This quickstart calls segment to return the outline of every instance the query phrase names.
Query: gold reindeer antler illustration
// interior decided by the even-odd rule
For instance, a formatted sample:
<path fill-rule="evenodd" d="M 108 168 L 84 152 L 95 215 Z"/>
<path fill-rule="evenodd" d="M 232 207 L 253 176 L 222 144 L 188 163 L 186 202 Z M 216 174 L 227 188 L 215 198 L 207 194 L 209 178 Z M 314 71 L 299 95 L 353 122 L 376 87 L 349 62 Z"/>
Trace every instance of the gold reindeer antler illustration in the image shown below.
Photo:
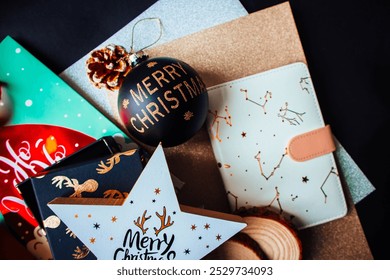
<path fill-rule="evenodd" d="M 77 179 L 76 182 L 73 182 L 74 179 L 72 180 L 69 178 L 65 176 L 56 176 L 52 178 L 52 184 L 53 184 L 57 185 L 55 186 L 61 189 L 62 187 L 63 182 L 64 184 L 64 186 L 67 187 L 73 187 L 74 183 L 77 183 Z"/>
<path fill-rule="evenodd" d="M 71 179 L 65 176 L 55 176 L 52 180 L 52 184 L 53 184 L 57 185 L 55 186 L 61 189 L 63 185 L 64 186 L 66 187 L 73 188 L 75 192 L 68 197 L 82 197 L 82 192 L 94 192 L 96 191 L 98 187 L 98 183 L 97 181 L 93 179 L 89 179 L 84 182 L 85 183 L 79 184 L 79 183 L 77 179 Z"/>
<path fill-rule="evenodd" d="M 154 228 L 156 236 L 158 236 L 159 233 L 165 229 L 173 225 L 174 223 L 174 221 L 171 222 L 171 218 L 169 215 L 166 223 L 165 221 L 166 215 L 166 208 L 164 205 L 163 210 L 163 214 L 161 215 L 157 212 L 156 211 L 156 216 L 160 219 L 161 223 L 160 227 L 158 230 L 155 226 Z"/>
<path fill-rule="evenodd" d="M 138 227 L 140 228 L 144 235 L 147 232 L 148 228 L 144 228 L 144 225 L 147 220 L 151 218 L 151 216 L 146 217 L 147 210 L 145 210 L 142 216 L 142 218 L 140 217 L 137 218 L 137 221 L 134 220 L 134 224 Z"/>
<path fill-rule="evenodd" d="M 129 156 L 133 155 L 136 151 L 136 149 L 132 149 L 121 153 L 117 153 L 105 161 L 107 162 L 105 164 L 102 160 L 98 165 L 98 169 L 97 167 L 96 170 L 98 173 L 99 174 L 104 174 L 110 171 L 114 166 L 120 162 L 120 156 L 124 155 L 125 156 Z"/>
<path fill-rule="evenodd" d="M 75 253 L 71 256 L 75 259 L 84 259 L 89 253 L 90 252 L 88 248 L 84 245 L 83 246 L 81 249 L 78 245 L 74 251 Z"/>
<path fill-rule="evenodd" d="M 103 193 L 103 197 L 106 198 L 125 198 L 129 195 L 128 194 L 127 192 L 121 192 L 118 190 L 112 189 L 110 189 L 108 190 Z"/>
<path fill-rule="evenodd" d="M 103 161 L 100 161 L 100 163 L 98 165 L 99 168 L 96 169 L 99 175 L 100 174 L 104 174 L 110 171 L 116 163 L 114 162 L 120 158 L 112 157 L 108 159 L 107 160 L 105 164 Z"/>
<path fill-rule="evenodd" d="M 68 228 L 66 228 L 66 234 L 69 234 L 69 236 L 75 239 L 78 237 Z"/>

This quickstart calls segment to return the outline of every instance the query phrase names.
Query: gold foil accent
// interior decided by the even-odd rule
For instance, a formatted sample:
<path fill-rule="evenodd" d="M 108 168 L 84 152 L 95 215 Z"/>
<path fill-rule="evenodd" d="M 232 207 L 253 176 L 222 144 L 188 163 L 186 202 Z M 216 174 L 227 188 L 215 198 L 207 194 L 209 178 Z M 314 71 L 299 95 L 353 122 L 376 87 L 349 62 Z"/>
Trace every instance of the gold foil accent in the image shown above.
<path fill-rule="evenodd" d="M 89 253 L 90 252 L 88 248 L 84 245 L 83 245 L 81 249 L 78 245 L 74 251 L 75 253 L 72 254 L 73 259 L 78 259 L 76 260 L 84 259 Z"/>
<path fill-rule="evenodd" d="M 66 187 L 70 187 L 74 189 L 74 193 L 69 196 L 70 197 L 78 197 L 78 198 L 82 197 L 82 192 L 94 192 L 96 191 L 98 187 L 98 183 L 97 181 L 93 179 L 89 179 L 84 182 L 85 183 L 79 184 L 79 183 L 77 179 L 71 179 L 65 176 L 56 176 L 52 178 L 52 184 L 55 184 L 58 188 L 62 189 L 62 186 Z"/>
<path fill-rule="evenodd" d="M 137 150 L 136 149 L 132 149 L 121 153 L 117 153 L 105 161 L 107 162 L 105 164 L 102 160 L 98 165 L 98 168 L 96 168 L 97 173 L 100 174 L 105 174 L 112 170 L 113 167 L 120 162 L 120 157 L 123 156 L 130 156 L 134 154 Z"/>
<path fill-rule="evenodd" d="M 113 189 L 111 189 L 106 191 L 105 191 L 103 195 L 104 198 L 123 198 L 123 199 L 127 197 L 128 195 L 128 193 L 126 192 L 121 192 L 117 190 Z"/>

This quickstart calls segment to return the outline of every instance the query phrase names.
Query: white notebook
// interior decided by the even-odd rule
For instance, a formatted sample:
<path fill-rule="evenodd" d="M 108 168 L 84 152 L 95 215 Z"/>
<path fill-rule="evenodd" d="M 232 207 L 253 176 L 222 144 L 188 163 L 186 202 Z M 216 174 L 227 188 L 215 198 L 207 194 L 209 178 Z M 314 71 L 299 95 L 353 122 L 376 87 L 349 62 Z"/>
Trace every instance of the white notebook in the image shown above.
<path fill-rule="evenodd" d="M 281 213 L 299 229 L 310 227 L 343 217 L 347 212 L 347 207 L 333 152 L 305 161 L 295 161 L 290 157 L 287 146 L 292 137 L 325 127 L 324 122 L 307 66 L 301 62 L 288 65 L 208 88 L 210 105 L 207 124 L 212 146 L 221 174 L 232 211 L 241 207 L 264 206 L 272 207 Z"/>

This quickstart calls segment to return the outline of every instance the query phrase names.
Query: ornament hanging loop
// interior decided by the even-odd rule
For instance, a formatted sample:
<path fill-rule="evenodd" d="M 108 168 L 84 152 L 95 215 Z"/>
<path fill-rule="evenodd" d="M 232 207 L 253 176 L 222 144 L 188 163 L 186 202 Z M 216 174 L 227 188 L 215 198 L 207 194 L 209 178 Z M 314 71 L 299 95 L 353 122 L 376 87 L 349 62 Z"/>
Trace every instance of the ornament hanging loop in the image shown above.
<path fill-rule="evenodd" d="M 141 19 L 134 24 L 132 28 L 131 36 L 131 40 L 130 53 L 131 54 L 141 51 L 152 46 L 158 42 L 161 38 L 163 33 L 162 23 L 160 19 L 156 17 L 148 17 L 150 18 L 145 18 Z M 157 39 L 148 45 L 144 47 L 137 51 L 134 50 L 134 35 L 136 26 L 143 21 L 156 21 L 158 22 L 159 30 L 159 35 Z"/>
<path fill-rule="evenodd" d="M 140 62 L 145 60 L 148 59 L 148 56 L 143 50 L 154 45 L 155 44 L 161 39 L 163 30 L 162 27 L 162 23 L 160 19 L 155 17 L 151 17 L 149 18 L 145 18 L 138 21 L 133 25 L 131 36 L 131 45 L 129 55 L 130 53 L 129 59 L 132 67 L 136 66 Z M 154 21 L 154 20 L 158 22 L 159 28 L 159 35 L 157 39 L 153 42 L 137 51 L 134 50 L 134 34 L 135 28 L 140 22 L 145 21 Z"/>

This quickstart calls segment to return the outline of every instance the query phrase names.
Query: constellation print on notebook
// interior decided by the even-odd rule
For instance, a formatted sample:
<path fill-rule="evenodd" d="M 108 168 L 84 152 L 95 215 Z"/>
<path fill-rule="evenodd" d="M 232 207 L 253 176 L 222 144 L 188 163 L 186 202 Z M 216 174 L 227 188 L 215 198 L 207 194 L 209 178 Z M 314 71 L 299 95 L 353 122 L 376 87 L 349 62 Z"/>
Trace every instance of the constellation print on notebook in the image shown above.
<path fill-rule="evenodd" d="M 288 108 L 288 102 L 285 102 L 285 105 L 283 106 L 279 109 L 280 113 L 278 113 L 278 117 L 282 118 L 282 122 L 286 121 L 291 125 L 300 125 L 303 121 L 303 115 L 307 112 L 304 112 L 300 113 L 295 111 Z"/>
<path fill-rule="evenodd" d="M 229 113 L 228 108 L 226 105 L 224 112 L 225 110 L 225 116 L 221 115 L 219 115 L 217 110 L 214 111 L 214 112 L 210 110 L 208 112 L 213 115 L 213 120 L 210 126 L 210 131 L 212 134 L 213 138 L 213 139 L 217 139 L 220 142 L 222 142 L 222 140 L 219 135 L 220 124 L 220 120 L 223 119 L 225 122 L 225 124 L 231 127 L 232 127 L 232 123 L 231 116 Z M 214 127 L 215 126 L 216 126 L 215 133 L 212 133 Z"/>
<path fill-rule="evenodd" d="M 303 91 L 307 91 L 305 92 L 310 93 L 309 90 L 308 86 L 309 86 L 310 83 L 309 80 L 311 78 L 307 77 L 303 77 L 305 78 L 301 78 L 299 84 L 300 82 L 300 86 L 302 90 Z"/>
<path fill-rule="evenodd" d="M 266 91 L 266 92 L 263 98 L 264 98 L 263 104 L 260 104 L 260 103 L 253 100 L 248 97 L 248 90 L 246 89 L 241 89 L 239 90 L 245 94 L 245 100 L 246 100 L 262 108 L 264 114 L 266 114 L 266 106 L 268 102 L 272 97 L 272 92 L 268 91 Z M 261 96 L 260 99 L 262 99 Z"/>
<path fill-rule="evenodd" d="M 324 187 L 331 174 L 333 174 L 337 176 L 338 176 L 340 175 L 336 172 L 334 167 L 333 166 L 327 175 L 325 179 L 321 185 L 320 189 L 324 196 L 324 203 L 327 203 L 327 198 L 328 196 L 324 189 Z"/>
<path fill-rule="evenodd" d="M 267 207 L 271 207 L 274 202 L 276 201 L 278 205 L 279 210 L 279 214 L 282 214 L 283 213 L 283 209 L 280 202 L 280 191 L 279 193 L 278 188 L 276 185 L 275 188 L 276 193 L 274 197 L 271 201 Z"/>
<path fill-rule="evenodd" d="M 263 166 L 264 162 L 262 162 L 261 157 L 261 151 L 258 152 L 254 157 L 258 162 L 259 167 L 261 175 L 262 176 L 267 180 L 271 177 L 274 176 L 275 172 L 281 165 L 283 160 L 287 154 L 287 149 L 285 149 L 285 151 L 282 155 L 277 165 L 273 167 L 273 168 L 272 172 L 268 175 L 267 176 L 264 172 Z"/>

